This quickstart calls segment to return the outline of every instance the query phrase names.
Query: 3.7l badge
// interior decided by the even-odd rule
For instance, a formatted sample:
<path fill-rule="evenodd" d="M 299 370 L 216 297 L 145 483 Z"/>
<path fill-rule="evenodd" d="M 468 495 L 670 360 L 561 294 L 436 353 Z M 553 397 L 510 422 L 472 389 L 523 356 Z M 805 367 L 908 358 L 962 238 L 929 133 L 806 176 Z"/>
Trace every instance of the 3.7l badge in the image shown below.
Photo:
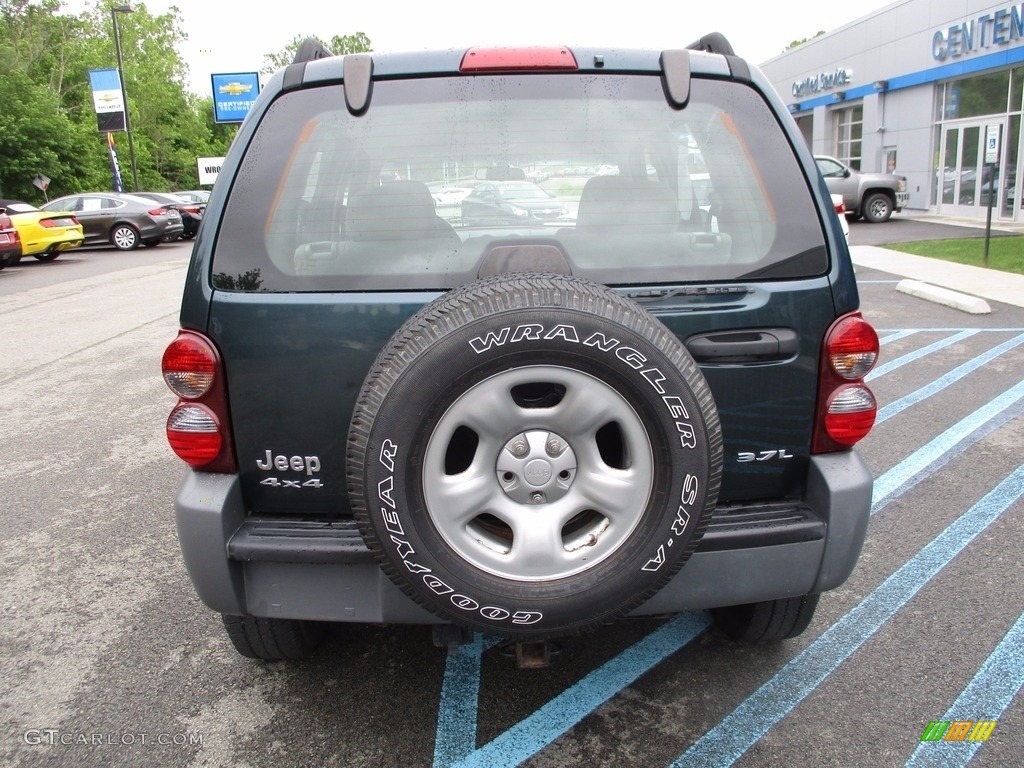
<path fill-rule="evenodd" d="M 780 449 L 776 450 L 769 450 L 757 452 L 739 452 L 736 459 L 739 463 L 762 462 L 770 461 L 774 459 L 784 460 L 795 457 L 785 449 Z"/>

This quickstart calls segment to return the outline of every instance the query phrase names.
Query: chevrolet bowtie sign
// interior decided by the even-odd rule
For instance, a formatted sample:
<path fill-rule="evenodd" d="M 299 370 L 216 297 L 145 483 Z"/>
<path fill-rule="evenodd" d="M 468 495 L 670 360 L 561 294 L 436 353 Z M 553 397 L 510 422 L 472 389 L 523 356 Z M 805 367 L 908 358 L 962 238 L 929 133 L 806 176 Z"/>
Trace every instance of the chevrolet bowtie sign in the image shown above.
<path fill-rule="evenodd" d="M 235 123 L 242 122 L 250 109 L 259 92 L 259 76 L 257 72 L 237 73 L 215 74 L 211 75 L 214 100 L 214 117 L 216 123 Z"/>

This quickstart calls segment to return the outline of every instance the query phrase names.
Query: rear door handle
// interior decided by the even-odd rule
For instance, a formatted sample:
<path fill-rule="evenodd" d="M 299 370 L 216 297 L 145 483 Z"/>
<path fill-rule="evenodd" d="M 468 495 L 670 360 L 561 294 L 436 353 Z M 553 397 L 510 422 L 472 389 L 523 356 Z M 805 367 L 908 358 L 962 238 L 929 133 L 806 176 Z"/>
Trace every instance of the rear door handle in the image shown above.
<path fill-rule="evenodd" d="M 684 343 L 698 364 L 703 362 L 720 364 L 731 363 L 737 364 L 780 361 L 794 358 L 799 350 L 799 335 L 791 328 L 766 328 L 723 331 L 691 337 Z"/>

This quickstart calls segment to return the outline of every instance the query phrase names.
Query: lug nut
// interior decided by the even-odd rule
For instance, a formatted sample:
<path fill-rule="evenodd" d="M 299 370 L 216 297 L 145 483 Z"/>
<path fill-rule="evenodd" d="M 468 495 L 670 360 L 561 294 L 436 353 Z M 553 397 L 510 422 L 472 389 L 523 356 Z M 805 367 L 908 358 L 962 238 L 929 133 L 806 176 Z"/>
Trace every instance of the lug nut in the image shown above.
<path fill-rule="evenodd" d="M 534 492 L 530 494 L 530 499 L 531 503 L 535 504 L 539 504 L 544 503 L 545 499 L 544 494 L 540 492 Z"/>
<path fill-rule="evenodd" d="M 520 440 L 518 440 L 512 444 L 511 449 L 512 453 L 517 456 L 523 456 L 528 452 L 529 448 L 527 442 Z"/>
<path fill-rule="evenodd" d="M 556 456 L 564 449 L 562 442 L 557 438 L 551 438 L 547 441 L 546 448 L 549 455 Z"/>

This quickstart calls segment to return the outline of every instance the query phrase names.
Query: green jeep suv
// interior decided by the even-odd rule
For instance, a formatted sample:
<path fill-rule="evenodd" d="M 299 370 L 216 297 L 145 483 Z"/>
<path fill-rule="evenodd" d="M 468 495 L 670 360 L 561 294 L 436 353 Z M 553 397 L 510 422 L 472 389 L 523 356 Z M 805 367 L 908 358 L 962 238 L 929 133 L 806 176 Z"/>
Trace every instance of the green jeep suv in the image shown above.
<path fill-rule="evenodd" d="M 170 446 L 189 466 L 174 505 L 185 564 L 201 600 L 220 614 L 238 652 L 261 659 L 297 658 L 315 647 L 327 622 L 424 624 L 449 643 L 475 630 L 526 644 L 594 629 L 620 618 L 709 608 L 729 636 L 762 642 L 798 635 L 810 622 L 820 594 L 844 583 L 859 558 L 868 520 L 873 478 L 853 447 L 872 427 L 877 405 L 864 379 L 878 355 L 878 335 L 862 317 L 850 255 L 823 181 L 787 110 L 760 72 L 737 56 L 719 34 L 677 50 L 513 48 L 338 56 L 311 45 L 264 87 L 227 155 L 195 243 L 180 315 L 181 331 L 162 357 L 164 377 L 178 399 L 166 425 Z"/>

